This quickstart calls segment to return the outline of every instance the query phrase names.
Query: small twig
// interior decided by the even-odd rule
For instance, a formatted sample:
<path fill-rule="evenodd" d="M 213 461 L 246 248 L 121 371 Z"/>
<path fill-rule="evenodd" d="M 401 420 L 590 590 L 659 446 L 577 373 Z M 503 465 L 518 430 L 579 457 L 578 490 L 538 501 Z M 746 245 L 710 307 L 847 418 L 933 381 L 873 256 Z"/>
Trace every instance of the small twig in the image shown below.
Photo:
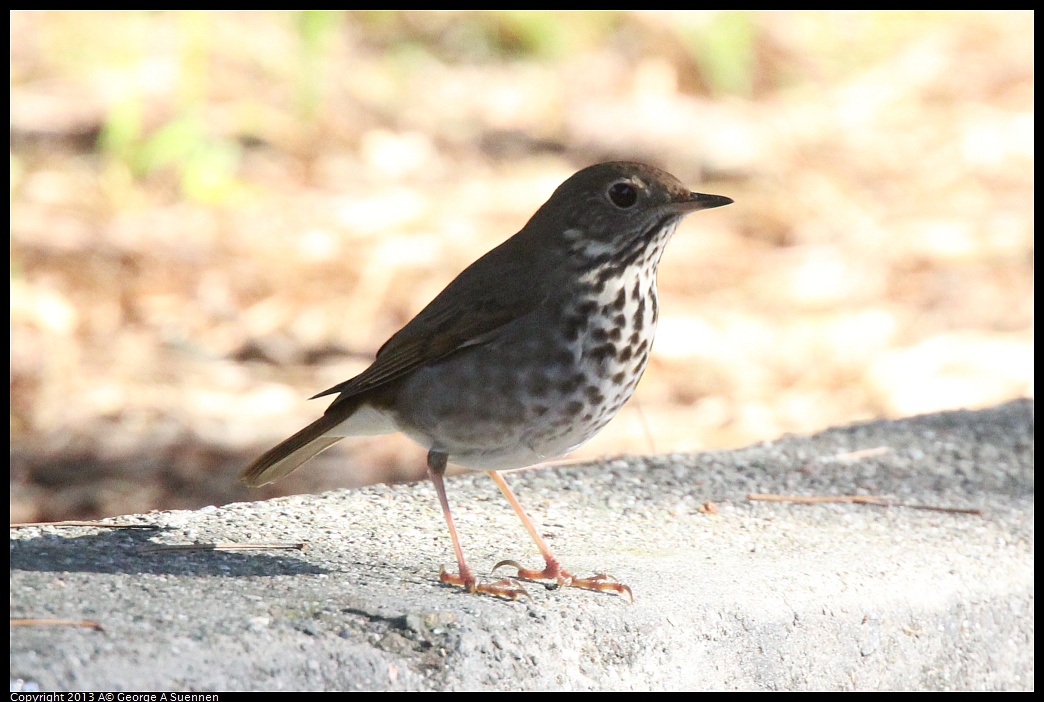
<path fill-rule="evenodd" d="M 91 527 L 121 529 L 161 529 L 160 525 L 150 524 L 113 523 L 97 521 L 60 521 L 56 522 L 43 522 L 11 523 L 9 528 L 44 527 Z"/>
<path fill-rule="evenodd" d="M 969 514 L 981 516 L 983 511 L 977 508 L 965 508 L 925 505 L 897 502 L 889 498 L 870 495 L 845 495 L 837 496 L 825 495 L 807 496 L 751 493 L 747 495 L 747 500 L 756 501 L 789 502 L 810 504 L 829 503 L 843 503 L 866 504 L 887 507 L 898 507 L 950 513 Z"/>
<path fill-rule="evenodd" d="M 10 618 L 10 626 L 70 626 L 84 628 L 91 628 L 99 631 L 103 630 L 102 626 L 97 622 L 89 620 L 55 619 Z"/>
<path fill-rule="evenodd" d="M 747 499 L 754 501 L 788 502 L 807 503 L 848 503 L 871 504 L 889 507 L 890 503 L 887 498 L 877 496 L 861 495 L 853 495 L 831 496 L 827 495 L 807 496 L 751 493 L 747 495 Z"/>
<path fill-rule="evenodd" d="M 892 503 L 891 506 L 902 507 L 922 510 L 949 513 L 965 514 L 981 516 L 985 513 L 981 508 L 963 508 L 942 506 L 926 505 L 921 505 L 906 503 L 898 503 Z"/>
<path fill-rule="evenodd" d="M 846 462 L 852 462 L 864 459 L 889 454 L 894 450 L 890 447 L 884 446 L 839 453 L 829 457 L 825 460 L 832 460 Z"/>
<path fill-rule="evenodd" d="M 140 548 L 139 553 L 154 553 L 172 551 L 233 551 L 256 550 L 306 550 L 306 543 L 265 543 L 249 544 L 227 543 L 193 544 L 169 545 L 158 545 Z"/>
<path fill-rule="evenodd" d="M 631 401 L 629 406 L 633 408 L 637 413 L 639 421 L 642 427 L 647 444 L 649 453 L 656 453 L 655 442 L 653 435 L 640 404 L 639 398 L 635 397 Z"/>

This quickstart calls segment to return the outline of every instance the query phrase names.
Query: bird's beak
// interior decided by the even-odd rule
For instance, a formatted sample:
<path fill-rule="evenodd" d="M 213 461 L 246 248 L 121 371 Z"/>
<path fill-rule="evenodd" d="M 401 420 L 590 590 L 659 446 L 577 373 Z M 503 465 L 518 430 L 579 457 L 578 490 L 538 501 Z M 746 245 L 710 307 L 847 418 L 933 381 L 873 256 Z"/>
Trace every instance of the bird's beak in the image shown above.
<path fill-rule="evenodd" d="M 678 203 L 686 212 L 692 212 L 720 207 L 728 205 L 734 202 L 730 197 L 692 192 L 689 195 L 689 199 Z"/>

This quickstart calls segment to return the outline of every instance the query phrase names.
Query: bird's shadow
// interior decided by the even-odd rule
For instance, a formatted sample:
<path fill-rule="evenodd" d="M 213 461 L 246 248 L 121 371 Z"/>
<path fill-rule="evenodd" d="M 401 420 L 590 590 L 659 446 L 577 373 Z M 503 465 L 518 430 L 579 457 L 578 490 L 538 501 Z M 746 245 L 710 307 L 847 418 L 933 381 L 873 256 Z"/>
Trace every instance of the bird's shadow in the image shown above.
<path fill-rule="evenodd" d="M 134 528 L 130 529 L 107 529 L 97 533 L 66 536 L 54 533 L 10 540 L 10 570 L 65 573 L 140 574 L 231 577 L 254 576 L 272 576 L 328 573 L 332 571 L 283 552 L 225 551 L 203 547 L 198 550 L 150 550 L 162 545 L 153 540 L 155 533 L 171 529 Z"/>

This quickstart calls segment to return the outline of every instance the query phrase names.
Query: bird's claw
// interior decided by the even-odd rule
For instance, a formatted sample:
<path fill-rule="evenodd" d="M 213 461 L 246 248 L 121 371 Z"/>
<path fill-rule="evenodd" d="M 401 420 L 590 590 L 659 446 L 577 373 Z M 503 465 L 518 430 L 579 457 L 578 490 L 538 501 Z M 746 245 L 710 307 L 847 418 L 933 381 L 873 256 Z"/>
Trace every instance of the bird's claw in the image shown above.
<path fill-rule="evenodd" d="M 465 576 L 447 572 L 444 566 L 440 566 L 439 578 L 441 582 L 452 585 L 462 587 L 468 592 L 474 594 L 487 594 L 514 601 L 524 596 L 532 601 L 532 598 L 515 578 L 504 578 L 495 582 L 482 582 L 469 575 Z"/>
<path fill-rule="evenodd" d="M 553 581 L 557 586 L 572 587 L 602 592 L 613 592 L 622 595 L 626 594 L 632 604 L 634 600 L 631 588 L 611 575 L 602 573 L 585 578 L 578 578 L 562 568 L 555 562 L 549 560 L 544 570 L 524 569 L 516 560 L 504 560 L 497 563 L 493 569 L 493 573 L 502 567 L 510 566 L 516 569 L 515 579 L 531 581 Z"/>
<path fill-rule="evenodd" d="M 633 595 L 630 587 L 622 583 L 613 576 L 605 573 L 583 578 L 572 577 L 569 586 L 603 592 L 614 592 L 622 596 L 626 594 L 633 605 L 634 600 Z"/>

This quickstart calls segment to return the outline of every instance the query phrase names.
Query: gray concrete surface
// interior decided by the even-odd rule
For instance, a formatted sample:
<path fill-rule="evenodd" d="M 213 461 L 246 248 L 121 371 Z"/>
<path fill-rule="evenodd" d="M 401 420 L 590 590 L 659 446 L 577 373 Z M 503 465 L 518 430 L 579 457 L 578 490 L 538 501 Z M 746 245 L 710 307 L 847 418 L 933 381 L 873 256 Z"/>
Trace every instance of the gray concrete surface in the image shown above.
<path fill-rule="evenodd" d="M 607 570 L 634 588 L 635 603 L 610 595 L 527 584 L 533 601 L 508 602 L 464 593 L 436 582 L 439 564 L 452 565 L 452 552 L 433 489 L 427 484 L 374 488 L 121 518 L 159 526 L 156 531 L 42 527 L 11 529 L 11 617 L 90 619 L 102 629 L 61 626 L 11 627 L 11 675 L 14 685 L 45 690 L 274 690 L 987 689 L 1033 689 L 1034 403 L 1025 399 L 982 411 L 961 411 L 833 429 L 811 437 L 789 437 L 740 450 L 622 459 L 511 474 L 508 478 L 567 566 L 582 574 Z M 503 557 L 538 565 L 535 549 L 489 479 L 479 473 L 447 481 L 468 559 L 482 573 Z M 976 515 L 857 504 L 802 504 L 749 501 L 750 492 L 810 495 L 885 494 L 908 504 L 981 509 Z M 305 542 L 305 551 L 142 551 L 152 544 Z"/>

